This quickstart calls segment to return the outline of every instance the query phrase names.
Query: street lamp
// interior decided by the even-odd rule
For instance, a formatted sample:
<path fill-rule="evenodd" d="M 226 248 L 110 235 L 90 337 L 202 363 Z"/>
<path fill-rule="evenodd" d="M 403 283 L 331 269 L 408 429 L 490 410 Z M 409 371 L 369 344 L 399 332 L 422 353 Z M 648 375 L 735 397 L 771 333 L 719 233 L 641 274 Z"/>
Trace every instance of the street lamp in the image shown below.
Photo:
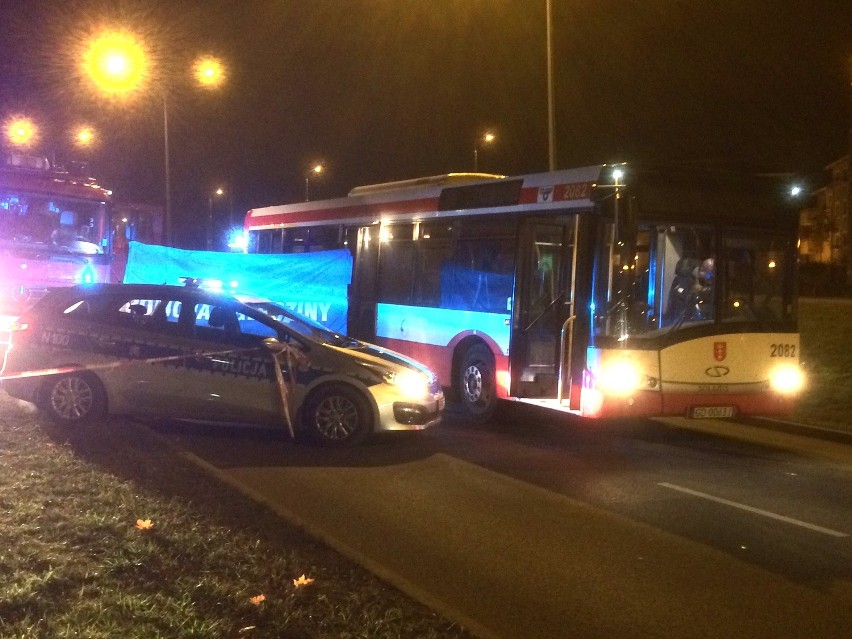
<path fill-rule="evenodd" d="M 324 170 L 324 165 L 321 163 L 315 163 L 308 171 L 305 177 L 305 200 L 306 202 L 310 200 L 310 182 L 311 176 L 318 176 L 322 174 Z"/>
<path fill-rule="evenodd" d="M 165 218 L 166 246 L 172 246 L 172 222 L 171 199 L 170 168 L 168 110 L 167 91 L 164 86 L 162 94 L 163 108 L 165 187 Z M 220 87 L 224 81 L 225 77 L 224 64 L 219 60 L 211 56 L 202 56 L 196 60 L 193 66 L 195 78 L 199 86 L 206 89 L 214 89 Z M 217 192 L 220 196 L 222 190 L 218 188 Z M 212 240 L 208 239 L 208 250 Z"/>
<path fill-rule="evenodd" d="M 81 125 L 74 130 L 73 135 L 73 140 L 76 146 L 81 147 L 91 147 L 95 141 L 95 132 L 93 128 L 87 125 Z"/>
<path fill-rule="evenodd" d="M 94 38 L 89 42 L 83 54 L 81 65 L 84 75 L 92 81 L 99 92 L 109 97 L 123 100 L 136 93 L 146 85 L 151 76 L 150 58 L 143 44 L 132 34 L 126 31 L 109 31 Z M 172 245 L 172 222 L 170 168 L 168 92 L 165 84 L 161 90 L 162 97 L 164 156 L 165 200 L 165 232 L 167 245 Z M 219 59 L 211 56 L 204 56 L 197 59 L 193 66 L 194 74 L 199 86 L 211 89 L 219 87 L 225 79 L 225 66 Z"/>
<path fill-rule="evenodd" d="M 214 89 L 219 87 L 224 83 L 226 74 L 224 65 L 219 59 L 209 55 L 205 55 L 197 58 L 193 66 L 193 72 L 198 85 L 203 88 L 210 89 Z"/>
<path fill-rule="evenodd" d="M 121 100 L 128 98 L 144 88 L 150 77 L 150 57 L 143 43 L 133 34 L 124 30 L 110 30 L 99 34 L 89 41 L 82 55 L 81 64 L 84 75 L 94 83 L 99 92 L 113 98 Z"/>
<path fill-rule="evenodd" d="M 214 196 L 219 197 L 224 194 L 224 188 L 217 188 L 208 198 L 208 215 L 207 250 L 211 252 L 213 241 L 213 202 Z"/>
<path fill-rule="evenodd" d="M 487 145 L 493 143 L 496 138 L 495 134 L 491 132 L 485 132 L 478 140 L 474 147 L 474 172 L 478 172 L 478 157 L 480 146 Z"/>
<path fill-rule="evenodd" d="M 21 116 L 16 116 L 9 119 L 4 126 L 4 130 L 5 136 L 10 145 L 15 147 L 26 148 L 34 146 L 38 140 L 39 134 L 38 128 L 33 121 L 28 118 Z"/>

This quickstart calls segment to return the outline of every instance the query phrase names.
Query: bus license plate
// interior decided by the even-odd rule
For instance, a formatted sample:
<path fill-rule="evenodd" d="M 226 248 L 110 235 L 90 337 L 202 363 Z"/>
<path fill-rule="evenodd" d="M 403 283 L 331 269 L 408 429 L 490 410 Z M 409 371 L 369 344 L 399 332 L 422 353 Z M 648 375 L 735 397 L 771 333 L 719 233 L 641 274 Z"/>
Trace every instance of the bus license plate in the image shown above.
<path fill-rule="evenodd" d="M 731 406 L 717 406 L 713 407 L 693 407 L 690 412 L 690 417 L 695 418 L 726 418 L 733 417 L 734 413 L 734 408 Z"/>

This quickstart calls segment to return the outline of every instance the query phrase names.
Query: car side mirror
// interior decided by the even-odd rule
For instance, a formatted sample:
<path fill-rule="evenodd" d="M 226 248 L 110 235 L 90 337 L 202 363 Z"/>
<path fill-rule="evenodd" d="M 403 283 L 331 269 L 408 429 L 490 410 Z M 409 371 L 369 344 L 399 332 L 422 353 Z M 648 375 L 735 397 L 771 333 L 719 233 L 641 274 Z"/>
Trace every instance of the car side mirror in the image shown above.
<path fill-rule="evenodd" d="M 278 338 L 274 337 L 270 337 L 263 339 L 263 345 L 266 349 L 276 353 L 281 351 L 285 347 L 282 343 Z"/>

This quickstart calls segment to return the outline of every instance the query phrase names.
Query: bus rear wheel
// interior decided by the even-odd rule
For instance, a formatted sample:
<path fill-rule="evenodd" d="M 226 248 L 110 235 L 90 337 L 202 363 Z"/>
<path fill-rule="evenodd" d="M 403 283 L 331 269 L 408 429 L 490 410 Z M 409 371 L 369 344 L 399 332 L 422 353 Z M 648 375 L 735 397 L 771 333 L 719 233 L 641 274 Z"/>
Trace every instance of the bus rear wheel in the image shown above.
<path fill-rule="evenodd" d="M 496 379 L 494 359 L 490 350 L 482 344 L 477 344 L 469 347 L 462 353 L 457 370 L 454 390 L 457 397 L 462 418 L 475 423 L 485 422 L 490 419 L 496 406 Z"/>

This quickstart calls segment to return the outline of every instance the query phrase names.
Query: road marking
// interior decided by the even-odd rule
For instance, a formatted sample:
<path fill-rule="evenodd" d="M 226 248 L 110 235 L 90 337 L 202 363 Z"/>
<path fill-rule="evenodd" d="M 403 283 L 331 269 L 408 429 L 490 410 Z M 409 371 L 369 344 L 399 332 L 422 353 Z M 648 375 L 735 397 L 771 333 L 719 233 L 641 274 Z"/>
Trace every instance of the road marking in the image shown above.
<path fill-rule="evenodd" d="M 718 497 L 665 482 L 662 482 L 657 485 L 694 496 L 712 501 L 777 520 L 829 535 L 835 537 L 848 537 L 848 534 L 837 531 L 791 518 L 775 513 Z"/>

